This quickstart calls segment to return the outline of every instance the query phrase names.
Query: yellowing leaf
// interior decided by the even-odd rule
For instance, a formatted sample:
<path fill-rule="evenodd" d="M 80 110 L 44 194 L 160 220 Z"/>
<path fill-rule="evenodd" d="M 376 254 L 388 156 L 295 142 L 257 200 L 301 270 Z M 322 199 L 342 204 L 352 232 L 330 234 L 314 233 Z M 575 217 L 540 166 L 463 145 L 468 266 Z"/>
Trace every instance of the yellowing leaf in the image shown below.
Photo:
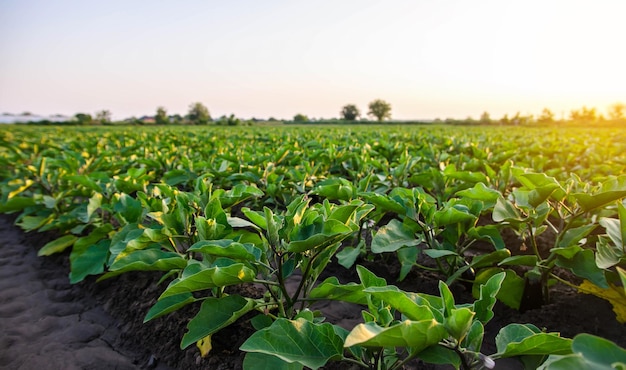
<path fill-rule="evenodd" d="M 626 292 L 624 288 L 609 283 L 609 288 L 601 288 L 595 285 L 588 280 L 584 280 L 582 284 L 578 288 L 579 292 L 581 292 L 594 295 L 610 302 L 613 307 L 613 311 L 615 312 L 617 321 L 621 323 L 626 323 Z"/>
<path fill-rule="evenodd" d="M 201 357 L 206 357 L 211 350 L 212 348 L 211 339 L 211 335 L 207 335 L 209 336 L 203 338 L 199 340 L 196 344 L 200 351 L 201 355 Z"/>

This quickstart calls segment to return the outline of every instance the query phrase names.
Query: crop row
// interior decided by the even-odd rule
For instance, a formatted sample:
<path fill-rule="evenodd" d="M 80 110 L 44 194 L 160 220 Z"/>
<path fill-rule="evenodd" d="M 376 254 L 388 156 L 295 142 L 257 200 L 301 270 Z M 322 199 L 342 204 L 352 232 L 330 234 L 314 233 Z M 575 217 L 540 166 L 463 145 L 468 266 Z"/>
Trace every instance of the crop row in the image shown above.
<path fill-rule="evenodd" d="M 569 339 L 543 332 L 528 323 L 504 326 L 496 340 L 498 352 L 487 357 L 481 353 L 484 329 L 496 300 L 521 310 L 548 303 L 552 283 L 561 282 L 610 301 L 619 321 L 626 322 L 626 205 L 626 137 L 619 130 L 514 130 L 427 126 L 393 127 L 354 127 L 253 127 L 232 131 L 222 128 L 89 128 L 13 127 L 0 131 L 0 212 L 17 214 L 16 224 L 26 231 L 54 231 L 59 237 L 39 249 L 40 256 L 70 250 L 70 280 L 77 283 L 92 274 L 107 279 L 128 271 L 161 271 L 167 286 L 145 319 L 150 320 L 199 301 L 202 307 L 190 321 L 180 347 L 196 344 L 204 354 L 210 349 L 210 337 L 250 312 L 259 313 L 251 322 L 257 330 L 240 348 L 247 353 L 244 365 L 248 370 L 269 362 L 282 369 L 318 368 L 330 361 L 348 361 L 366 368 L 398 368 L 415 357 L 434 363 L 448 363 L 462 369 L 490 367 L 494 358 L 519 357 L 531 368 L 559 369 L 563 366 L 626 363 L 626 351 L 604 339 L 585 334 Z M 361 282 L 342 284 L 335 278 L 317 281 L 333 257 L 350 269 L 362 259 L 392 252 L 401 265 L 400 281 L 414 268 L 435 270 L 441 278 L 439 296 L 402 291 L 361 266 L 355 266 Z M 363 323 L 348 331 L 328 322 L 309 306 L 318 300 L 337 300 L 363 305 Z M 476 301 L 471 304 L 456 304 L 448 286 L 456 282 L 471 285 Z M 252 283 L 264 288 L 260 295 L 252 298 L 231 288 Z M 570 270 L 572 281 L 554 273 L 557 269 Z M 287 289 L 287 279 L 299 279 L 295 292 Z M 512 247 L 510 234 L 519 245 Z"/>

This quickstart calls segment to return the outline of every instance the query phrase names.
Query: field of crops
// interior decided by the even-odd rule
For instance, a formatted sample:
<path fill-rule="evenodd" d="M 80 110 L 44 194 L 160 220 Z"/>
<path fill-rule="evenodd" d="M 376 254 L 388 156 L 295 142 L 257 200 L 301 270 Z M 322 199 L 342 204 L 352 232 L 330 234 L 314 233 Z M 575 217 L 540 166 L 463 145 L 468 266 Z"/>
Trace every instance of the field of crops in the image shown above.
<path fill-rule="evenodd" d="M 495 359 L 518 358 L 528 369 L 626 368 L 626 351 L 607 339 L 587 333 L 569 339 L 527 323 L 511 324 L 500 329 L 494 354 L 482 349 L 486 323 L 493 319 L 496 300 L 516 310 L 530 310 L 548 304 L 554 284 L 569 286 L 609 301 L 620 325 L 626 321 L 626 131 L 618 128 L 557 128 L 410 126 L 166 127 L 0 127 L 0 213 L 16 214 L 16 224 L 27 232 L 54 232 L 57 237 L 39 249 L 39 256 L 69 253 L 71 282 L 78 283 L 95 274 L 102 281 L 132 271 L 160 272 L 162 294 L 145 316 L 146 322 L 197 304 L 180 344 L 182 349 L 196 344 L 202 355 L 210 355 L 212 336 L 245 317 L 254 331 L 242 344 L 244 369 L 287 369 L 318 368 L 337 362 L 368 369 L 398 369 L 414 360 L 466 369 L 491 368 Z M 361 322 L 352 328 L 342 328 L 311 306 L 322 301 L 340 301 L 361 306 Z M 394 285 L 416 271 L 427 271 L 440 279 L 437 294 L 403 290 Z M 398 265 L 396 276 L 377 277 L 365 264 L 374 261 Z M 356 281 L 345 282 L 325 273 L 333 263 L 355 272 Z M 474 294 L 471 303 L 457 303 L 452 292 L 458 284 Z"/>

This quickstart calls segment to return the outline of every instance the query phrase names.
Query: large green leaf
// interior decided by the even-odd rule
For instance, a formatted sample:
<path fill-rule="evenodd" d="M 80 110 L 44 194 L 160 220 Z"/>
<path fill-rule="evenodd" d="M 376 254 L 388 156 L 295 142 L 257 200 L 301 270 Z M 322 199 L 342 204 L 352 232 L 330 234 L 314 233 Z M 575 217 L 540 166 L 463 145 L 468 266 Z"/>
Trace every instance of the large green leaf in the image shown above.
<path fill-rule="evenodd" d="M 366 293 L 383 301 L 391 307 L 399 311 L 411 320 L 417 321 L 434 319 L 435 315 L 429 306 L 425 305 L 420 305 L 416 303 L 415 299 L 410 296 L 415 294 L 413 293 L 407 293 L 394 286 L 385 286 L 381 287 L 369 287 L 363 290 Z"/>
<path fill-rule="evenodd" d="M 96 275 L 102 273 L 108 256 L 110 240 L 100 240 L 94 244 L 88 243 L 83 243 L 79 244 L 80 239 L 74 245 L 70 258 L 71 270 L 69 277 L 72 284 L 80 282 L 88 275 Z"/>
<path fill-rule="evenodd" d="M 582 238 L 586 237 L 589 233 L 595 229 L 597 225 L 593 224 L 589 224 L 575 228 L 569 229 L 563 234 L 563 236 L 559 242 L 558 247 L 561 248 L 566 248 L 577 244 Z"/>
<path fill-rule="evenodd" d="M 500 196 L 500 192 L 496 190 L 489 188 L 482 182 L 478 182 L 473 188 L 462 190 L 457 192 L 456 195 L 466 198 L 482 201 L 485 203 L 485 207 L 488 208 L 493 207 Z"/>
<path fill-rule="evenodd" d="M 13 212 L 20 211 L 27 207 L 33 206 L 37 203 L 33 198 L 27 197 L 18 196 L 14 196 L 5 202 L 0 202 L 0 213 L 9 213 Z"/>
<path fill-rule="evenodd" d="M 244 342 L 240 348 L 242 351 L 260 353 L 277 357 L 288 363 L 298 363 L 313 369 L 317 369 L 323 366 L 330 360 L 338 360 L 342 358 L 344 341 L 335 331 L 332 325 L 328 323 L 316 324 L 302 318 L 295 320 L 279 318 L 269 327 L 256 332 Z"/>
<path fill-rule="evenodd" d="M 405 215 L 407 211 L 405 207 L 394 199 L 382 194 L 374 193 L 362 193 L 361 196 L 369 202 L 376 206 L 376 210 L 386 212 L 391 212 L 395 213 L 399 215 Z"/>
<path fill-rule="evenodd" d="M 64 251 L 67 248 L 73 245 L 76 240 L 78 240 L 78 237 L 71 235 L 65 235 L 61 237 L 45 244 L 38 252 L 38 256 L 47 256 Z"/>
<path fill-rule="evenodd" d="M 479 298 L 474 302 L 473 307 L 476 314 L 476 319 L 485 324 L 493 318 L 494 314 L 492 310 L 496 302 L 496 298 L 501 289 L 501 288 L 506 276 L 505 272 L 499 272 L 490 277 L 488 281 L 480 286 L 479 291 Z"/>
<path fill-rule="evenodd" d="M 242 263 L 237 263 L 223 267 L 218 266 L 207 268 L 198 263 L 194 263 L 187 266 L 184 271 L 181 279 L 174 280 L 162 294 L 159 299 L 178 294 L 208 289 L 216 287 L 220 287 L 239 284 L 253 281 L 256 275 L 254 271 Z"/>
<path fill-rule="evenodd" d="M 496 344 L 498 352 L 494 357 L 499 358 L 527 355 L 547 355 L 551 354 L 564 355 L 572 353 L 571 345 L 573 340 L 561 337 L 556 333 L 544 333 L 534 326 L 526 324 L 510 324 L 502 328 L 496 337 Z"/>
<path fill-rule="evenodd" d="M 394 252 L 403 247 L 410 246 L 417 246 L 421 241 L 420 237 L 415 235 L 416 231 L 399 221 L 394 219 L 377 231 L 373 238 L 371 246 L 371 250 L 373 253 Z"/>
<path fill-rule="evenodd" d="M 511 202 L 507 200 L 502 197 L 499 197 L 496 202 L 492 215 L 492 217 L 495 222 L 512 221 L 522 221 L 522 219 L 519 212 Z"/>
<path fill-rule="evenodd" d="M 276 370 L 302 370 L 304 366 L 297 362 L 291 363 L 282 360 L 278 357 L 271 355 L 263 353 L 250 352 L 245 355 L 243 363 L 243 368 L 246 370 L 265 370 L 269 369 Z"/>
<path fill-rule="evenodd" d="M 605 289 L 609 287 L 603 270 L 597 266 L 594 253 L 592 250 L 586 249 L 578 252 L 570 259 L 564 258 L 560 256 L 557 257 L 556 265 L 560 267 L 568 269 L 578 276 L 589 280 L 594 284 Z"/>
<path fill-rule="evenodd" d="M 309 298 L 316 299 L 326 299 L 344 301 L 358 304 L 367 305 L 367 299 L 366 295 L 363 291 L 363 285 L 354 283 L 341 284 L 336 277 L 329 277 L 312 290 L 309 295 Z"/>
<path fill-rule="evenodd" d="M 155 305 L 150 308 L 144 319 L 144 323 L 155 318 L 165 315 L 196 301 L 198 300 L 190 293 L 182 293 L 176 295 L 170 296 L 157 301 Z"/>
<path fill-rule="evenodd" d="M 142 250 L 137 250 L 118 255 L 114 262 L 109 267 L 109 272 L 104 275 L 101 279 L 109 278 L 130 271 L 167 271 L 186 268 L 187 260 L 176 253 L 163 251 L 156 247 Z"/>
<path fill-rule="evenodd" d="M 350 227 L 337 220 L 330 219 L 324 221 L 316 222 L 309 225 L 301 225 L 295 228 L 290 236 L 291 240 L 287 248 L 291 252 L 303 252 L 312 249 L 326 247 L 339 242 L 348 236 L 354 231 Z"/>
<path fill-rule="evenodd" d="M 237 260 L 257 261 L 261 258 L 262 251 L 251 244 L 244 244 L 225 239 L 219 240 L 203 240 L 196 243 L 191 246 L 187 251 L 205 253 L 211 255 L 221 257 L 225 257 Z"/>
<path fill-rule="evenodd" d="M 451 205 L 450 207 L 445 207 L 444 209 L 436 211 L 434 215 L 434 220 L 437 226 L 444 226 L 454 224 L 470 222 L 474 222 L 477 218 L 474 214 L 469 213 L 469 209 L 460 209 Z"/>
<path fill-rule="evenodd" d="M 233 323 L 239 318 L 255 308 L 255 300 L 236 295 L 231 295 L 220 298 L 210 297 L 204 300 L 199 312 L 187 325 L 188 330 L 184 335 L 181 342 L 181 349 L 185 349 L 190 345 L 204 338 L 217 332 L 223 328 Z"/>
<path fill-rule="evenodd" d="M 388 327 L 382 327 L 373 322 L 363 323 L 356 326 L 350 333 L 345 341 L 344 346 L 349 347 L 357 345 L 368 347 L 410 347 L 414 352 L 418 352 L 428 347 L 437 343 L 448 335 L 444 326 L 433 319 L 429 320 L 416 321 L 406 320 Z"/>

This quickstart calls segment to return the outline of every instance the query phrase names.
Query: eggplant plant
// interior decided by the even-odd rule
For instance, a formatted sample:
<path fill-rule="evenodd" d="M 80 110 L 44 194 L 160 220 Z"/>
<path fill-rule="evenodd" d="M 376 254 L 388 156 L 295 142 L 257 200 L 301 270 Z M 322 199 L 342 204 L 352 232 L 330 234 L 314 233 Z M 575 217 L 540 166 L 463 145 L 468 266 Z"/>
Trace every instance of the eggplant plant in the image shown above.
<path fill-rule="evenodd" d="M 339 247 L 342 241 L 358 231 L 360 221 L 373 207 L 358 200 L 339 206 L 328 202 L 310 205 L 310 201 L 304 195 L 295 199 L 281 215 L 265 207 L 262 213 L 245 208 L 241 210 L 249 220 L 229 217 L 221 207 L 220 196 L 210 197 L 203 211 L 204 216 L 190 217 L 189 210 L 151 216 L 164 222 L 162 230 L 133 228 L 113 239 L 111 249 L 114 257 L 105 278 L 132 269 L 164 269 L 175 276 L 146 317 L 146 321 L 170 313 L 193 302 L 202 302 L 199 312 L 189 321 L 187 333 L 182 338 L 181 349 L 196 343 L 210 343 L 210 336 L 249 312 L 256 311 L 261 312 L 273 320 L 281 318 L 291 320 L 299 318 L 312 302 L 308 297 L 319 276 Z M 265 288 L 263 297 L 250 297 L 237 293 L 227 293 L 226 288 L 243 284 L 256 284 Z M 167 235 L 172 227 L 178 230 L 195 230 L 193 234 Z M 294 292 L 287 289 L 287 279 L 296 279 L 298 283 Z M 186 248 L 174 239 L 181 237 L 184 244 L 190 236 L 194 242 Z M 181 202 L 180 195 L 177 203 L 185 207 L 189 202 Z M 125 245 L 123 251 L 116 248 Z"/>
<path fill-rule="evenodd" d="M 507 197 L 499 197 L 493 211 L 493 220 L 514 230 L 520 237 L 531 253 L 512 256 L 500 262 L 499 266 L 483 271 L 481 276 L 477 277 L 478 282 L 506 269 L 508 286 L 507 295 L 500 298 L 505 302 L 516 308 L 529 309 L 550 302 L 549 286 L 556 280 L 573 285 L 554 274 L 554 268 L 559 267 L 569 270 L 577 276 L 602 289 L 609 289 L 609 281 L 618 281 L 616 272 L 609 269 L 623 262 L 623 248 L 621 240 L 621 220 L 604 217 L 618 213 L 620 218 L 625 217 L 622 204 L 616 205 L 617 201 L 626 196 L 626 176 L 613 177 L 592 188 L 582 185 L 579 179 L 573 176 L 563 185 L 554 178 L 542 173 L 525 172 L 521 169 L 515 169 L 516 177 L 522 186 L 513 190 Z M 548 230 L 552 231 L 555 240 L 549 245 L 542 245 L 539 236 Z M 525 266 L 526 270 L 522 279 L 512 270 L 510 266 Z M 593 235 L 599 224 L 608 232 L 608 237 Z M 615 246 L 610 245 L 609 240 L 616 242 Z M 592 240 L 597 240 L 595 249 Z"/>
<path fill-rule="evenodd" d="M 440 205 L 435 199 L 420 188 L 407 189 L 403 188 L 396 188 L 387 195 L 372 193 L 362 193 L 363 198 L 377 206 L 375 211 L 390 213 L 398 216 L 378 229 L 373 238 L 370 251 L 376 253 L 395 252 L 401 264 L 400 280 L 404 279 L 413 267 L 437 271 L 446 276 L 449 284 L 462 277 L 472 282 L 474 270 L 492 265 L 510 256 L 496 227 L 492 225 L 479 225 L 478 221 L 481 214 L 490 208 L 498 193 L 479 182 L 474 188 L 463 190 L 464 197 L 452 198 Z M 468 253 L 473 245 L 480 240 L 488 242 L 495 250 L 479 256 L 473 256 Z M 435 261 L 436 267 L 428 266 L 418 263 L 419 253 L 423 253 Z"/>

